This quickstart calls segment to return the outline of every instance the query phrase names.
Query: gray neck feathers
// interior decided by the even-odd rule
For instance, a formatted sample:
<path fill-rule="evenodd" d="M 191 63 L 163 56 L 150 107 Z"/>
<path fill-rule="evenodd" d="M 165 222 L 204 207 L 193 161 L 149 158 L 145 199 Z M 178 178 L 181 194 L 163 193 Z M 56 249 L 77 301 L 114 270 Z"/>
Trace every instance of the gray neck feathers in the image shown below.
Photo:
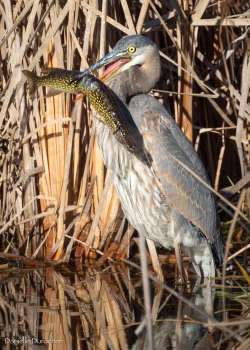
<path fill-rule="evenodd" d="M 160 75 L 160 58 L 157 56 L 153 61 L 146 63 L 142 66 L 134 66 L 127 70 L 119 74 L 112 79 L 108 84 L 109 86 L 124 103 L 126 103 L 127 98 L 131 97 L 137 94 L 144 93 L 148 93 L 154 86 L 159 79 Z"/>

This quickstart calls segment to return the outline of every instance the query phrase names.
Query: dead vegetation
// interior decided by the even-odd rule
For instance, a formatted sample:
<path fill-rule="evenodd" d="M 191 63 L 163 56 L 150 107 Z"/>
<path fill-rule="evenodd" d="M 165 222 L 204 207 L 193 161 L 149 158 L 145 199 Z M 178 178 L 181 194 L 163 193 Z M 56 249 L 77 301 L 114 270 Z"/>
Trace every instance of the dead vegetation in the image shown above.
<path fill-rule="evenodd" d="M 97 255 L 100 265 L 104 260 L 98 252 L 108 256 L 115 253 L 120 257 L 128 258 L 132 247 L 136 245 L 134 231 L 125 221 L 109 174 L 104 167 L 92 128 L 92 114 L 87 100 L 83 97 L 63 94 L 45 99 L 45 91 L 40 87 L 33 102 L 28 96 L 22 69 L 35 70 L 38 74 L 43 67 L 63 67 L 69 69 L 84 69 L 109 50 L 120 37 L 126 34 L 146 33 L 160 46 L 162 60 L 162 78 L 153 93 L 167 106 L 203 159 L 218 197 L 219 212 L 226 245 L 226 254 L 223 267 L 224 277 L 228 261 L 236 261 L 237 273 L 250 284 L 248 250 L 250 246 L 249 235 L 250 191 L 250 144 L 249 133 L 250 111 L 249 97 L 250 79 L 250 5 L 248 1 L 217 1 L 209 0 L 169 2 L 157 0 L 115 0 L 47 1 L 1 0 L 0 5 L 0 68 L 1 72 L 0 119 L 0 238 L 1 252 L 29 257 L 44 257 L 58 261 L 83 263 L 85 258 Z M 96 328 L 101 335 L 95 348 L 127 349 L 124 334 L 116 333 L 107 338 L 102 335 L 102 326 L 97 323 Z M 110 328 L 122 321 L 122 315 L 117 310 L 118 306 L 113 302 L 107 306 L 115 309 L 102 317 L 102 322 Z M 161 261 L 157 257 L 154 245 L 149 242 L 149 251 L 154 268 L 161 274 Z M 62 313 L 63 328 L 60 335 L 70 334 L 69 315 Z M 61 283 L 58 292 L 61 308 L 65 308 L 65 290 Z M 100 289 L 104 299 L 110 297 L 106 284 Z M 46 296 L 49 305 L 55 294 L 48 288 Z M 95 323 L 81 319 L 83 332 L 87 338 L 86 324 Z M 104 312 L 103 306 L 93 302 L 96 312 Z M 65 339 L 65 348 L 71 348 L 72 337 Z M 233 343 L 234 348 L 243 349 L 237 338 Z M 117 312 L 118 321 L 108 317 L 113 312 Z M 102 284 L 99 280 L 93 288 L 98 290 Z M 243 340 L 248 341 L 244 332 Z M 79 334 L 79 350 L 81 345 Z"/>

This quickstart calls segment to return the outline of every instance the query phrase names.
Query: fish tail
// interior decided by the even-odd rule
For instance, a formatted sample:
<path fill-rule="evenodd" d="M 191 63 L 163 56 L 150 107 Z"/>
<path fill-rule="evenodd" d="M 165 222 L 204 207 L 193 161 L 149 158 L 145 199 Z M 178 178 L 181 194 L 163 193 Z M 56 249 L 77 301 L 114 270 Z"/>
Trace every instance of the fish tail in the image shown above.
<path fill-rule="evenodd" d="M 25 76 L 27 78 L 29 93 L 31 97 L 32 97 L 37 89 L 38 85 L 39 85 L 38 82 L 36 74 L 30 71 L 26 70 L 22 70 L 22 72 Z"/>

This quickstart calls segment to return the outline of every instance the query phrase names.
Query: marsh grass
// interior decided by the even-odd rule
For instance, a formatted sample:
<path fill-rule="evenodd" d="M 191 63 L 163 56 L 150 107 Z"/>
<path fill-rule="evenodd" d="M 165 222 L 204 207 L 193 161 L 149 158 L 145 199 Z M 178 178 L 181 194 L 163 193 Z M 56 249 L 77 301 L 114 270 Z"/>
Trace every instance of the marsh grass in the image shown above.
<path fill-rule="evenodd" d="M 92 113 L 88 102 L 84 97 L 61 94 L 55 97 L 45 98 L 45 89 L 39 88 L 33 101 L 29 98 L 22 69 L 34 70 L 39 74 L 43 67 L 63 67 L 69 69 L 84 69 L 109 50 L 119 38 L 126 34 L 146 33 L 160 46 L 162 61 L 162 78 L 153 92 L 169 109 L 202 158 L 210 175 L 212 185 L 218 198 L 218 205 L 226 247 L 226 254 L 222 271 L 224 278 L 220 281 L 225 289 L 227 263 L 232 261 L 237 274 L 249 285 L 249 229 L 250 197 L 249 185 L 250 153 L 249 127 L 250 113 L 249 98 L 250 76 L 249 44 L 250 6 L 246 1 L 219 2 L 206 0 L 173 2 L 172 6 L 162 1 L 103 0 L 59 1 L 20 1 L 3 0 L 0 4 L 0 68 L 1 72 L 0 119 L 0 245 L 3 253 L 12 255 L 13 260 L 19 256 L 61 262 L 74 261 L 77 268 L 84 263 L 85 258 L 96 258 L 100 266 L 107 257 L 134 258 L 137 262 L 138 243 L 133 230 L 124 219 L 116 193 L 112 185 L 111 175 L 104 167 L 92 127 Z M 98 281 L 91 287 L 107 301 L 107 307 L 93 302 L 94 310 L 99 313 L 96 322 L 80 315 L 81 323 L 75 330 L 79 350 L 83 331 L 86 337 L 91 333 L 89 324 L 95 323 L 99 338 L 95 348 L 127 349 L 123 331 L 104 337 L 102 331 L 104 326 L 108 329 L 123 322 L 124 316 L 115 301 L 109 301 L 109 290 Z M 46 299 L 49 306 L 56 296 L 59 300 L 61 315 L 43 315 L 43 324 L 50 324 L 52 333 L 59 332 L 58 337 L 64 335 L 65 348 L 70 348 L 73 336 L 68 313 L 65 287 L 47 288 Z M 149 261 L 162 279 L 162 260 L 156 252 L 154 245 L 149 242 Z M 42 320 L 36 315 L 32 314 L 33 326 Z M 152 305 L 157 318 L 159 301 Z M 239 339 L 233 340 L 235 349 L 244 349 L 239 345 L 235 345 Z M 231 321 L 224 312 L 224 322 Z M 173 256 L 167 261 L 175 263 Z M 127 312 L 130 306 L 124 302 Z M 58 322 L 63 326 L 58 329 Z"/>

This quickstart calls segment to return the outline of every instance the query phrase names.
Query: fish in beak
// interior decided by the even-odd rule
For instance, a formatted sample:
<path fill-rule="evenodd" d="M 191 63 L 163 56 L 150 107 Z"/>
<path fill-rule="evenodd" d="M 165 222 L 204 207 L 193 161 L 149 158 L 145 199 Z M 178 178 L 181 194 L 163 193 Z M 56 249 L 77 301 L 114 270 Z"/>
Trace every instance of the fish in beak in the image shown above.
<path fill-rule="evenodd" d="M 96 63 L 89 67 L 89 71 L 95 71 L 103 67 L 105 67 L 103 74 L 99 78 L 103 81 L 107 81 L 113 77 L 121 71 L 124 65 L 128 63 L 131 59 L 130 57 L 126 55 L 126 52 L 120 52 L 112 51 L 99 60 Z"/>

